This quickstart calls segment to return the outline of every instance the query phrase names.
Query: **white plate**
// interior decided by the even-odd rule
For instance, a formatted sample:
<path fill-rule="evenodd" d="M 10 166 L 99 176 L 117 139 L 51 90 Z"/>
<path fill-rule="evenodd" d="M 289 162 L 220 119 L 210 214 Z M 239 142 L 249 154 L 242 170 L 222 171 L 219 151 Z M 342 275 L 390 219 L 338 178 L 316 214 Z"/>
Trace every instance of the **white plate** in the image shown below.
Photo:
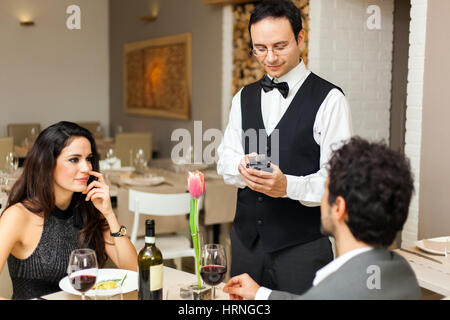
<path fill-rule="evenodd" d="M 138 178 L 140 177 L 134 178 L 123 178 L 121 179 L 123 183 L 130 185 L 137 186 L 149 186 L 158 185 L 164 182 L 165 178 L 160 176 L 156 176 L 154 177 L 146 177 Z"/>
<path fill-rule="evenodd" d="M 125 166 L 127 167 L 123 167 L 116 169 L 107 169 L 103 170 L 103 172 L 108 173 L 131 173 L 135 171 L 136 170 L 135 167 L 131 166 Z"/>
<path fill-rule="evenodd" d="M 418 241 L 416 241 L 415 244 L 418 248 L 426 252 L 435 254 L 440 255 L 445 255 L 445 246 L 443 246 L 442 250 L 437 250 L 426 246 L 426 241 L 422 240 Z M 445 243 L 448 237 L 447 236 L 445 237 L 441 237 L 426 239 L 424 240 L 427 240 L 439 243 Z"/>
<path fill-rule="evenodd" d="M 101 281 L 117 279 L 123 279 L 127 274 L 127 277 L 124 282 L 122 286 L 122 293 L 130 292 L 138 289 L 138 277 L 137 272 L 121 269 L 99 269 L 97 277 L 97 283 Z M 82 294 L 75 290 L 70 283 L 68 275 L 59 281 L 59 287 L 64 291 L 71 294 L 78 295 Z M 95 296 L 95 290 L 90 290 L 86 292 L 86 296 Z"/>

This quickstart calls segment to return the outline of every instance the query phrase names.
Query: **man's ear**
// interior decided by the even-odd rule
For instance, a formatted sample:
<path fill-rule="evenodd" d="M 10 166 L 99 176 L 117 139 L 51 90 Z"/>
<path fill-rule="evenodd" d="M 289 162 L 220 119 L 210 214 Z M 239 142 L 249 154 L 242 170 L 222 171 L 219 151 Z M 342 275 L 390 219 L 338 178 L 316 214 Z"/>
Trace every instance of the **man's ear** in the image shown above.
<path fill-rule="evenodd" d="M 334 210 L 336 215 L 336 220 L 340 222 L 343 222 L 347 220 L 347 215 L 346 204 L 345 200 L 342 196 L 338 196 L 335 201 L 334 207 L 335 206 Z"/>
<path fill-rule="evenodd" d="M 305 31 L 303 28 L 299 33 L 297 37 L 297 39 L 298 47 L 301 48 L 301 47 L 305 41 Z"/>

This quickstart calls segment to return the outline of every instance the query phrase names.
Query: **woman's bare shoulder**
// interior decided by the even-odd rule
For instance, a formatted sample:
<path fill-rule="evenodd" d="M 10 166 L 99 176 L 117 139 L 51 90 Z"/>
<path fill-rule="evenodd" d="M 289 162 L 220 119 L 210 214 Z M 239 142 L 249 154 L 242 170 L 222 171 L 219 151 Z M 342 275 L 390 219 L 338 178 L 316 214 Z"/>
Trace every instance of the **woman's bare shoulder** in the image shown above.
<path fill-rule="evenodd" d="M 2 215 L 1 214 L 0 224 L 3 222 L 8 224 L 12 223 L 20 225 L 29 221 L 36 215 L 29 210 L 21 203 L 16 203 L 4 211 Z"/>

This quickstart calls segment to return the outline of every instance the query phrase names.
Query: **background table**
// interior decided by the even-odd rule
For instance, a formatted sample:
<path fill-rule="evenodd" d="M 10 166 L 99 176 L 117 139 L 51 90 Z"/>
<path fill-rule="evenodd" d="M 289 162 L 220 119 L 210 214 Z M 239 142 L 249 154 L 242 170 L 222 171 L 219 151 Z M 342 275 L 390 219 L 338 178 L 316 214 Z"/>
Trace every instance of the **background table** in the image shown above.
<path fill-rule="evenodd" d="M 205 177 L 206 191 L 204 198 L 204 208 L 200 215 L 201 224 L 205 226 L 210 226 L 229 223 L 233 222 L 236 208 L 237 188 L 234 186 L 226 185 L 220 176 L 213 170 L 204 170 Z M 158 169 L 150 168 L 147 174 L 152 174 L 156 176 L 161 176 L 165 178 L 165 182 L 159 185 L 153 186 L 136 186 L 124 184 L 119 178 L 112 178 L 112 183 L 117 186 L 117 216 L 120 224 L 124 225 L 131 229 L 134 218 L 134 213 L 128 210 L 129 188 L 152 193 L 180 193 L 187 192 L 187 173 L 178 173 L 163 169 Z M 157 228 L 157 233 L 162 233 L 177 232 L 187 228 L 188 222 L 186 218 L 182 216 L 178 217 L 159 217 L 151 216 L 155 221 Z M 143 216 L 139 224 L 138 236 L 144 236 L 145 232 L 144 225 L 144 221 L 147 217 Z"/>
<path fill-rule="evenodd" d="M 421 287 L 439 294 L 443 296 L 450 296 L 450 264 L 445 264 L 445 257 L 443 256 L 431 254 L 425 252 L 416 247 L 406 248 L 405 249 L 425 255 L 443 262 L 443 264 L 437 263 L 411 253 L 406 252 L 399 249 L 393 250 L 397 253 L 402 256 L 408 261 L 416 276 Z"/>
<path fill-rule="evenodd" d="M 181 286 L 189 284 L 196 283 L 197 277 L 193 274 L 182 271 L 168 267 L 164 267 L 163 276 L 163 300 L 182 300 L 179 295 L 179 290 Z M 55 293 L 44 296 L 41 298 L 48 300 L 80 300 L 81 296 L 71 294 L 64 291 L 60 291 Z M 229 295 L 224 293 L 222 290 L 224 284 L 222 283 L 216 290 L 216 300 L 229 300 Z M 123 295 L 123 300 L 137 300 L 138 295 L 138 291 L 133 291 Z"/>

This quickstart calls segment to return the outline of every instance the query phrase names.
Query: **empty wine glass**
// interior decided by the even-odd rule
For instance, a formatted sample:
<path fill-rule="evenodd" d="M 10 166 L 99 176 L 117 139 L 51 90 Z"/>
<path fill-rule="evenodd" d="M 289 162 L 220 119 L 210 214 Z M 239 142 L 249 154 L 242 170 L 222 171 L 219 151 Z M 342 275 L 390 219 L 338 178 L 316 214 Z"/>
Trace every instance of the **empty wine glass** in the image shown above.
<path fill-rule="evenodd" d="M 81 293 L 82 300 L 85 300 L 85 294 L 88 290 L 92 288 L 96 282 L 98 271 L 98 265 L 96 255 L 94 250 L 90 249 L 76 249 L 71 252 L 69 262 L 68 269 L 68 273 L 69 281 L 74 289 Z"/>
<path fill-rule="evenodd" d="M 212 299 L 215 299 L 215 287 L 222 282 L 224 278 L 227 271 L 227 258 L 226 253 L 223 246 L 219 244 L 205 244 L 201 253 L 201 264 L 200 273 L 203 281 L 212 287 Z"/>
<path fill-rule="evenodd" d="M 8 174 L 12 174 L 17 170 L 18 166 L 18 159 L 16 160 L 12 152 L 11 152 L 5 156 L 5 170 Z"/>
<path fill-rule="evenodd" d="M 102 127 L 103 126 L 100 125 L 96 126 L 95 138 L 98 139 L 104 138 L 103 137 Z"/>
<path fill-rule="evenodd" d="M 36 128 L 32 127 L 30 130 L 29 137 L 29 142 L 30 140 L 31 144 L 33 144 L 37 138 L 38 135 L 37 132 Z"/>
<path fill-rule="evenodd" d="M 145 157 L 144 150 L 140 148 L 136 154 L 134 161 L 135 166 L 137 174 L 144 174 L 147 167 L 147 158 Z"/>
<path fill-rule="evenodd" d="M 112 167 L 116 161 L 115 155 L 114 154 L 114 150 L 111 148 L 109 148 L 106 154 L 106 161 L 110 168 L 111 170 L 112 168 Z"/>

